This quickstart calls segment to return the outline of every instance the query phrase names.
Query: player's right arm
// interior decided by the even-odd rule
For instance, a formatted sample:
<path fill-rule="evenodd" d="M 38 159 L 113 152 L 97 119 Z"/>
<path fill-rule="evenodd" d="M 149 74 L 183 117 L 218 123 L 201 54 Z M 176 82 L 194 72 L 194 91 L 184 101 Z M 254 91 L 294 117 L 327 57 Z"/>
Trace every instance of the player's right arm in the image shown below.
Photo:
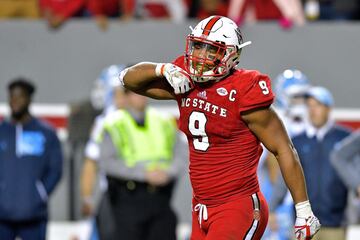
<path fill-rule="evenodd" d="M 314 234 L 319 230 L 320 226 L 319 220 L 314 216 L 308 199 L 304 176 L 297 153 L 281 121 L 273 109 L 264 106 L 263 108 L 253 109 L 242 113 L 242 118 L 247 124 L 249 128 L 265 146 L 268 150 L 274 154 L 278 161 L 282 174 L 294 200 L 296 211 L 296 216 L 295 231 L 296 239 L 302 240 L 305 239 L 311 239 Z"/>
<path fill-rule="evenodd" d="M 242 113 L 242 118 L 247 124 L 250 129 L 264 145 L 268 150 L 274 154 L 278 162 L 285 181 L 293 197 L 295 204 L 301 202 L 308 200 L 304 176 L 297 153 L 291 141 L 288 136 L 282 123 L 278 116 L 272 108 L 262 107 L 264 108 L 246 111 Z"/>
<path fill-rule="evenodd" d="M 297 240 L 310 239 L 320 229 L 320 223 L 313 213 L 308 199 L 304 175 L 297 153 L 288 135 L 282 122 L 274 110 L 270 106 L 273 99 L 273 94 L 271 90 L 270 80 L 267 76 L 253 72 L 253 77 L 242 85 L 244 94 L 239 101 L 241 117 L 251 131 L 276 158 L 279 164 L 284 180 L 290 191 L 295 204 L 296 212 L 295 234 Z"/>
<path fill-rule="evenodd" d="M 157 99 L 174 99 L 176 94 L 184 93 L 190 90 L 191 83 L 189 75 L 182 69 L 173 64 L 169 63 L 165 64 L 159 63 L 158 64 L 147 62 L 143 62 L 135 65 L 124 70 L 120 75 L 120 80 L 126 88 L 135 92 L 142 95 L 152 98 Z"/>

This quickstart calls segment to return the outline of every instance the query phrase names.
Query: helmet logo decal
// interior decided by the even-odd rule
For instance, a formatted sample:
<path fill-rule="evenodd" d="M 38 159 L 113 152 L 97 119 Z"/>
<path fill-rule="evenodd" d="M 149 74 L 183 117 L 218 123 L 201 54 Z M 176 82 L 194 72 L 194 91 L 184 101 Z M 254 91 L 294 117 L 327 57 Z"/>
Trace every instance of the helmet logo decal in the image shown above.
<path fill-rule="evenodd" d="M 235 29 L 235 32 L 237 36 L 239 44 L 242 44 L 243 43 L 243 39 L 240 31 L 237 27 L 237 29 Z"/>
<path fill-rule="evenodd" d="M 221 96 L 225 96 L 229 93 L 228 92 L 224 87 L 220 87 L 222 88 L 219 88 L 216 90 L 219 95 Z"/>
<path fill-rule="evenodd" d="M 220 18 L 221 20 L 221 17 L 220 16 L 216 16 L 211 19 L 210 20 L 206 25 L 203 30 L 202 34 L 206 36 L 208 36 L 210 34 L 211 30 L 215 24 Z"/>

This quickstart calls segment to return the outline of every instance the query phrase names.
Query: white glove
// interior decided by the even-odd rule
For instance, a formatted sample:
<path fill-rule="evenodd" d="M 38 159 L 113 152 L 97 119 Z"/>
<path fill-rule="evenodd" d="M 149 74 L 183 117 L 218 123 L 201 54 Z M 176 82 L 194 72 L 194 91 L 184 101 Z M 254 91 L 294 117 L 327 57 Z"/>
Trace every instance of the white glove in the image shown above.
<path fill-rule="evenodd" d="M 320 229 L 321 225 L 317 217 L 313 215 L 309 201 L 305 201 L 295 205 L 296 211 L 296 220 L 294 228 L 295 232 L 295 236 L 297 240 L 307 240 L 312 239 L 312 238 Z"/>
<path fill-rule="evenodd" d="M 161 64 L 157 64 L 156 69 L 155 71 L 157 76 L 164 76 L 167 80 L 169 84 L 173 87 L 175 94 L 182 94 L 189 91 L 192 87 L 191 79 L 188 73 L 179 67 L 175 65 L 170 63 L 165 63 L 167 64 L 159 63 Z"/>

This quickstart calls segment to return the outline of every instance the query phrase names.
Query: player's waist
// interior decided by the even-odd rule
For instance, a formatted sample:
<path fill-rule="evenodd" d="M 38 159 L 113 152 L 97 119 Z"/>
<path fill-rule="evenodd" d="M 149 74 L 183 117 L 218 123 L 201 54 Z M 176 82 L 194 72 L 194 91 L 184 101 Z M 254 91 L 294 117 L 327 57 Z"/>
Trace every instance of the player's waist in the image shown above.
<path fill-rule="evenodd" d="M 214 179 L 214 181 L 199 180 L 191 178 L 191 182 L 193 187 L 194 200 L 195 199 L 203 204 L 211 206 L 215 206 L 244 197 L 246 197 L 254 193 L 259 191 L 259 186 L 258 181 L 256 176 L 251 178 L 241 179 L 235 179 L 229 182 L 224 182 L 219 179 Z"/>
<path fill-rule="evenodd" d="M 243 146 L 240 144 L 228 144 L 225 146 L 222 144 L 211 144 L 206 152 L 202 151 L 198 151 L 190 148 L 190 164 L 206 164 L 210 165 L 217 164 L 222 164 L 226 165 L 237 164 L 237 167 L 248 166 L 258 161 L 261 155 L 261 152 L 257 146 Z"/>

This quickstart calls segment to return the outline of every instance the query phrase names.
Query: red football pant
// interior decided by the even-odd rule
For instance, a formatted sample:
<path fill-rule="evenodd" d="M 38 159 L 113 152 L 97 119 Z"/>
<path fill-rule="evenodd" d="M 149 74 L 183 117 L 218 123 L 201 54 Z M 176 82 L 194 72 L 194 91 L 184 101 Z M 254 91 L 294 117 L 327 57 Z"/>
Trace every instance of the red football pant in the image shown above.
<path fill-rule="evenodd" d="M 265 230 L 267 224 L 269 211 L 268 212 L 268 207 L 264 197 L 260 191 L 251 196 L 246 197 L 214 207 L 204 208 L 200 210 L 201 207 L 193 208 L 192 217 L 192 229 L 191 240 L 260 240 Z M 193 206 L 200 204 L 194 200 L 193 200 Z M 199 213 L 201 216 L 201 224 L 200 226 Z M 206 218 L 206 213 L 207 215 L 207 221 Z"/>

